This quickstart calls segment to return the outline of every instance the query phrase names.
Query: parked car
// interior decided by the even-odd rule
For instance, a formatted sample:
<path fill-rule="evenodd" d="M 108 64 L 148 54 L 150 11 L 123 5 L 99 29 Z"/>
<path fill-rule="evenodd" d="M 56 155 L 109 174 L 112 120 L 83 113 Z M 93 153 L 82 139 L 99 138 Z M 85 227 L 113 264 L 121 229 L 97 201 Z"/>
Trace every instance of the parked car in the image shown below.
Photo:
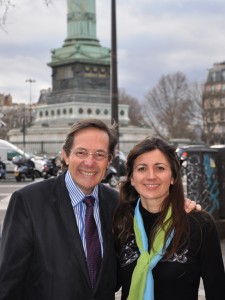
<path fill-rule="evenodd" d="M 14 174 L 15 165 L 14 165 L 12 161 L 13 157 L 18 156 L 23 156 L 27 159 L 31 159 L 34 162 L 35 166 L 35 176 L 37 177 L 41 177 L 43 171 L 43 167 L 45 163 L 42 157 L 27 153 L 22 150 L 11 143 L 7 141 L 0 139 L 0 155 L 1 159 L 5 164 L 6 168 L 6 172 L 5 176 L 10 173 Z"/>

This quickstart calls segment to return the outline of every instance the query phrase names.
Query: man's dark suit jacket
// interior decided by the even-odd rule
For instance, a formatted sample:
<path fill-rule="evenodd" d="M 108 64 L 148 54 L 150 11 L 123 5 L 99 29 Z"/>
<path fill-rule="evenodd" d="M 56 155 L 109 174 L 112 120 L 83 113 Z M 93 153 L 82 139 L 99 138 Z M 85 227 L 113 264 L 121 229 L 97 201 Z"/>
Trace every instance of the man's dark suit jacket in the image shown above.
<path fill-rule="evenodd" d="M 115 298 L 117 264 L 115 255 L 111 221 L 113 212 L 118 199 L 118 192 L 102 184 L 99 185 L 100 216 L 104 247 L 104 254 L 96 289 L 92 290 L 89 279 L 85 255 L 68 192 L 65 185 L 65 177 L 63 173 L 58 177 L 29 185 L 13 193 L 9 203 L 4 222 L 0 255 L 0 300 L 105 300 L 111 300 Z"/>

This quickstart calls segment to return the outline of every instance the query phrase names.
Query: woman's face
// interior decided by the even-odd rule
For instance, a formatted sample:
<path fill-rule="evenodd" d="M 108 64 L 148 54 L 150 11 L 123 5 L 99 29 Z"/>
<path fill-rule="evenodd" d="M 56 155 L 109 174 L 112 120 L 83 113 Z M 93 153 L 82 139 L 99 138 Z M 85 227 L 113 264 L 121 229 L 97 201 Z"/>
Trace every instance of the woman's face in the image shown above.
<path fill-rule="evenodd" d="M 140 196 L 141 202 L 144 208 L 152 212 L 158 212 L 163 201 L 168 196 L 169 192 L 170 185 L 174 182 L 172 174 L 171 167 L 166 157 L 160 150 L 156 149 L 145 153 L 136 158 L 134 162 L 133 173 L 131 177 L 131 185 L 133 186 Z"/>

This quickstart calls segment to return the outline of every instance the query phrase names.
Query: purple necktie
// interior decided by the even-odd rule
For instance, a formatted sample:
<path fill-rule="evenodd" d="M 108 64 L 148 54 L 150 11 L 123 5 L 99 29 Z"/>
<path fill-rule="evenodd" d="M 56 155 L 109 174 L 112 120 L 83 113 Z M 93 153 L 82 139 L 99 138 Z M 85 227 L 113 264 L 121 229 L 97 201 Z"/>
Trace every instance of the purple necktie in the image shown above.
<path fill-rule="evenodd" d="M 95 200 L 93 197 L 89 196 L 82 201 L 86 204 L 85 227 L 86 248 L 87 254 L 87 262 L 89 273 L 90 278 L 92 285 L 92 287 L 95 287 L 96 282 L 101 263 L 101 247 L 99 239 L 98 232 L 96 224 L 94 217 L 94 208 L 93 210 Z"/>

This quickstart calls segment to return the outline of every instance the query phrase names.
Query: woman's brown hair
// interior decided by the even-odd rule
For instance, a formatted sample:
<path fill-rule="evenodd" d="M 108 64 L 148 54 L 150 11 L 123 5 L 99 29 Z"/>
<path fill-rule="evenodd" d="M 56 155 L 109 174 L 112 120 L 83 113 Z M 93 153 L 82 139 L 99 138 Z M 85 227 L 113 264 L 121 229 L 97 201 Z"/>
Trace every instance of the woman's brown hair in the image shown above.
<path fill-rule="evenodd" d="M 135 204 L 139 196 L 135 189 L 131 184 L 131 180 L 135 159 L 140 156 L 140 155 L 157 149 L 163 153 L 167 159 L 170 165 L 174 182 L 170 187 L 169 195 L 162 203 L 160 216 L 155 227 L 150 236 L 150 240 L 154 239 L 155 234 L 158 228 L 163 226 L 163 221 L 171 204 L 172 210 L 171 226 L 166 231 L 166 239 L 174 227 L 175 231 L 174 237 L 167 257 L 171 257 L 176 251 L 181 244 L 184 233 L 187 233 L 188 229 L 187 215 L 184 209 L 184 200 L 185 200 L 181 174 L 180 169 L 180 163 L 174 148 L 161 139 L 153 137 L 154 138 L 149 137 L 138 143 L 128 154 L 126 165 L 126 179 L 120 183 L 120 200 L 114 216 L 113 229 L 115 235 L 117 252 L 122 246 L 133 232 L 133 220 Z"/>

